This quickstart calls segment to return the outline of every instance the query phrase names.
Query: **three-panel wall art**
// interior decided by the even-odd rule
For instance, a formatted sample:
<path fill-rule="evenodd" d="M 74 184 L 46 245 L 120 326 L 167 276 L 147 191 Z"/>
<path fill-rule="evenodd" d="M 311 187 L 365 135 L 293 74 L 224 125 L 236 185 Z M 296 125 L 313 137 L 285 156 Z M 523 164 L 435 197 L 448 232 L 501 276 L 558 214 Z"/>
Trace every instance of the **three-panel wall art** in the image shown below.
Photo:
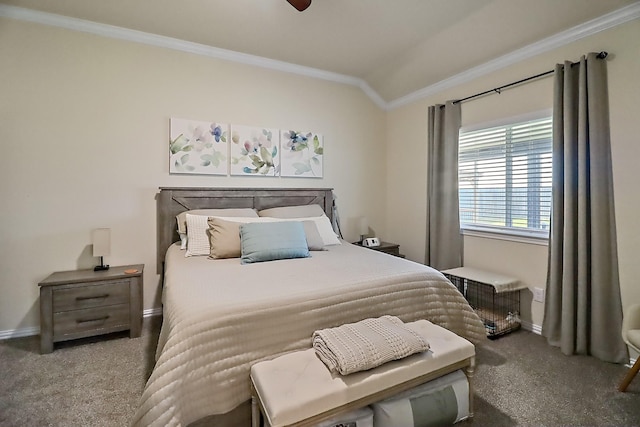
<path fill-rule="evenodd" d="M 170 173 L 179 174 L 194 174 L 248 176 L 315 177 L 320 179 L 323 175 L 323 138 L 319 133 L 294 130 L 287 130 L 221 123 L 170 118 Z"/>

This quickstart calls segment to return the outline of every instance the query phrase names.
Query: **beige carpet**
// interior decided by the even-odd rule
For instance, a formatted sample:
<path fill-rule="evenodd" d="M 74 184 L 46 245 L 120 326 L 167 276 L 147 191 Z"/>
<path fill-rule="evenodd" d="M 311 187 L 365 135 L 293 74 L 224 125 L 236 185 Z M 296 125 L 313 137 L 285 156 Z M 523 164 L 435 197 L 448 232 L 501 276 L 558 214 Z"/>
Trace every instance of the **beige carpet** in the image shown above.
<path fill-rule="evenodd" d="M 128 426 L 134 414 L 138 400 L 151 369 L 161 318 L 145 319 L 142 338 L 129 339 L 126 333 L 59 344 L 53 354 L 39 355 L 39 340 L 38 336 L 0 341 L 0 426 Z M 476 377 L 475 418 L 458 425 L 467 426 L 640 426 L 640 377 L 634 380 L 626 393 L 618 393 L 615 387 L 626 371 L 626 367 L 601 362 L 594 358 L 580 356 L 566 357 L 555 348 L 548 346 L 543 337 L 524 331 L 519 331 L 477 347 L 478 367 Z"/>
<path fill-rule="evenodd" d="M 153 359 L 161 318 L 156 317 L 144 320 L 143 333 L 140 338 L 128 339 L 128 332 L 56 344 L 54 353 L 39 355 L 39 336 L 0 341 L 0 426 L 129 426 L 146 380 L 152 368 Z"/>
<path fill-rule="evenodd" d="M 558 348 L 549 346 L 544 337 L 525 331 L 518 331 L 477 347 L 478 366 L 476 380 L 475 420 L 459 425 L 496 426 L 640 426 L 640 375 L 632 384 L 626 393 L 618 393 L 617 385 L 627 371 L 625 366 L 603 362 L 588 356 L 564 356 Z"/>

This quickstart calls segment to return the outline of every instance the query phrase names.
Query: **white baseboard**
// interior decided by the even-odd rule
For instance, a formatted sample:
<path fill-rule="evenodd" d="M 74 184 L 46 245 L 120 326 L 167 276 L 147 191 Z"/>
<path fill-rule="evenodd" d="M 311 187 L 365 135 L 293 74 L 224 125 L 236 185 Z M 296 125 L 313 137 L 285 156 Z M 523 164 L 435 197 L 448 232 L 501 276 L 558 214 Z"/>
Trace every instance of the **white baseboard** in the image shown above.
<path fill-rule="evenodd" d="M 539 335 L 541 335 L 542 330 L 542 326 L 531 323 L 532 322 L 521 321 L 521 327 L 524 329 Z"/>
<path fill-rule="evenodd" d="M 149 317 L 162 315 L 162 308 L 160 307 L 156 308 L 148 309 L 143 310 L 143 317 Z"/>
<path fill-rule="evenodd" d="M 0 340 L 4 340 L 13 338 L 17 338 L 31 336 L 40 334 L 40 327 L 38 326 L 36 327 L 28 327 L 10 330 L 0 331 Z M 162 308 L 143 309 L 143 317 L 147 317 L 158 316 L 162 314 Z"/>
<path fill-rule="evenodd" d="M 529 322 L 523 321 L 522 320 L 521 325 L 522 329 L 532 332 L 541 336 L 542 328 L 540 325 L 533 324 Z M 631 368 L 634 364 L 636 361 L 636 359 L 630 359 L 629 365 L 624 365 L 628 368 Z"/>
<path fill-rule="evenodd" d="M 26 327 L 28 328 L 23 328 L 12 330 L 0 331 L 0 340 L 30 336 L 37 335 L 41 332 L 39 327 Z"/>

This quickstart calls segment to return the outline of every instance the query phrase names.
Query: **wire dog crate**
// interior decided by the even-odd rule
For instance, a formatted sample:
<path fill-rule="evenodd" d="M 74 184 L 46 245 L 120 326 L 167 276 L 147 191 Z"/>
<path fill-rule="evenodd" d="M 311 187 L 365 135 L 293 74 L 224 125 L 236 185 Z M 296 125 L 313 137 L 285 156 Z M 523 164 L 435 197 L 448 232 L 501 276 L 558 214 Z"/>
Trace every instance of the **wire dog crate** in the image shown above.
<path fill-rule="evenodd" d="M 494 339 L 518 329 L 522 326 L 519 315 L 520 311 L 520 290 L 525 287 L 516 279 L 469 267 L 460 267 L 442 272 L 456 287 L 463 295 L 482 320 L 483 320 L 488 338 Z"/>

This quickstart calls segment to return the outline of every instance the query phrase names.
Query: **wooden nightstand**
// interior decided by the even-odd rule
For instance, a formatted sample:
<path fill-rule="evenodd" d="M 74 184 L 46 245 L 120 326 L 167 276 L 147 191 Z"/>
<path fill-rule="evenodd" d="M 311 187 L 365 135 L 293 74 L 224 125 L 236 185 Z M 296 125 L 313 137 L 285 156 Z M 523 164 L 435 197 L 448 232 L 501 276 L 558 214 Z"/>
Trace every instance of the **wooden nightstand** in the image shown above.
<path fill-rule="evenodd" d="M 381 241 L 379 246 L 375 247 L 367 247 L 365 248 L 370 249 L 385 253 L 399 257 L 404 258 L 404 255 L 399 252 L 399 244 Z M 356 245 L 364 247 L 360 242 L 355 242 Z"/>
<path fill-rule="evenodd" d="M 39 283 L 40 289 L 41 341 L 41 353 L 49 353 L 53 351 L 53 343 L 125 330 L 130 330 L 130 338 L 140 337 L 142 325 L 142 293 L 144 264 L 113 267 L 106 271 L 82 270 L 55 272 Z M 124 270 L 138 270 L 134 273 L 128 275 Z"/>

